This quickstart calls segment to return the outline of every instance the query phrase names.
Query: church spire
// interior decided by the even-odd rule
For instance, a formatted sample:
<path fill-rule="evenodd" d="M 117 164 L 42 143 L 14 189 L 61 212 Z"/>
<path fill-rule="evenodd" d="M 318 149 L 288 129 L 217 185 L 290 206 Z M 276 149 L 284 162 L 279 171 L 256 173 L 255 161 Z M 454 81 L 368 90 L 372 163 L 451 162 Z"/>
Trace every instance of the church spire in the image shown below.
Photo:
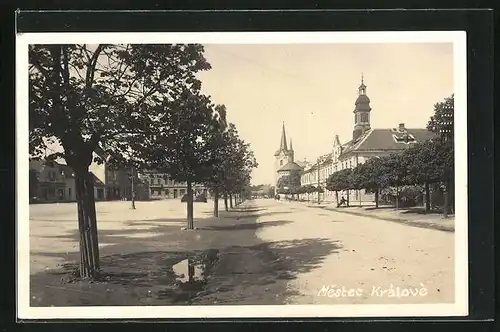
<path fill-rule="evenodd" d="M 292 139 L 290 137 L 290 151 L 293 151 Z"/>
<path fill-rule="evenodd" d="M 280 150 L 287 151 L 287 144 L 285 130 L 285 126 L 283 121 L 282 132 L 280 146 Z"/>

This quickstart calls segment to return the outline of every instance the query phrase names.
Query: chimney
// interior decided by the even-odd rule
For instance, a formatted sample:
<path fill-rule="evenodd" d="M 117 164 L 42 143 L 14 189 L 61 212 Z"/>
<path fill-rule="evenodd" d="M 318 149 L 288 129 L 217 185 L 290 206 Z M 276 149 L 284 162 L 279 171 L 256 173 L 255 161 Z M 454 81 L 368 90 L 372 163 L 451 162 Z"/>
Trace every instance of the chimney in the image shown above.
<path fill-rule="evenodd" d="M 399 131 L 404 131 L 405 129 L 405 124 L 404 123 L 400 123 L 399 126 Z"/>

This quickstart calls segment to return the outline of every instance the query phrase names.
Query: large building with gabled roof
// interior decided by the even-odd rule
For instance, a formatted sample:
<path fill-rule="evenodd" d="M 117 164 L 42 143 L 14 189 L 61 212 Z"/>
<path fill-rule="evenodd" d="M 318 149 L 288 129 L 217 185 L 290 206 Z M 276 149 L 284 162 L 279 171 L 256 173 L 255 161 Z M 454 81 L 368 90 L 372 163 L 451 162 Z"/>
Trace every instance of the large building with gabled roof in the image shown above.
<path fill-rule="evenodd" d="M 404 150 L 410 147 L 412 144 L 430 139 L 434 133 L 422 128 L 406 128 L 404 123 L 401 123 L 396 126 L 389 128 L 371 128 L 370 119 L 372 110 L 370 104 L 370 98 L 366 95 L 367 87 L 362 76 L 360 87 L 358 89 L 358 96 L 355 102 L 354 115 L 354 125 L 352 138 L 345 143 L 341 143 L 339 136 L 335 135 L 331 152 L 324 155 L 320 156 L 315 164 L 305 167 L 302 173 L 301 180 L 302 185 L 311 184 L 325 188 L 327 178 L 335 172 L 348 168 L 353 168 L 371 158 L 384 156 Z M 366 194 L 362 191 L 351 191 L 349 200 L 373 201 L 373 195 Z M 332 201 L 335 199 L 334 193 L 325 189 L 323 200 Z"/>

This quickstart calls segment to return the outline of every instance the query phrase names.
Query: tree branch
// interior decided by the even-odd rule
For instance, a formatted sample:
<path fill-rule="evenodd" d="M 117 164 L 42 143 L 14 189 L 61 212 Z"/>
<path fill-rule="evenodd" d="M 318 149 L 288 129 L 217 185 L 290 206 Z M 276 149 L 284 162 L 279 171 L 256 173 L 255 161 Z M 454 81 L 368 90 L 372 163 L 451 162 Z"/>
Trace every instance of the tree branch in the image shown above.
<path fill-rule="evenodd" d="M 98 58 L 100 54 L 104 47 L 104 44 L 99 44 L 97 48 L 90 59 L 87 65 L 86 84 L 87 89 L 88 88 L 92 88 L 91 87 L 93 83 L 96 66 Z"/>

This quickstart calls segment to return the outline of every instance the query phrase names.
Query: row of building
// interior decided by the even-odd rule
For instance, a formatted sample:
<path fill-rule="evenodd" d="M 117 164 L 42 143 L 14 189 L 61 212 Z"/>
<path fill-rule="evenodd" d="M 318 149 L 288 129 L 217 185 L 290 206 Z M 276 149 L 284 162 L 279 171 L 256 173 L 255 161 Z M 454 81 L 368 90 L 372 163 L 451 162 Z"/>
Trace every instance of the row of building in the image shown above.
<path fill-rule="evenodd" d="M 134 175 L 133 191 L 132 188 L 132 178 L 130 170 L 113 170 L 105 160 L 103 163 L 92 162 L 89 168 L 90 173 L 94 180 L 94 194 L 96 201 L 113 200 L 130 200 L 134 191 L 136 200 L 165 199 L 181 199 L 187 192 L 187 183 L 174 181 L 168 174 L 156 172 L 146 172 Z M 30 202 L 69 202 L 76 201 L 75 175 L 72 169 L 61 160 L 53 161 L 42 160 L 38 161 L 31 160 L 29 166 Z M 193 188 L 196 195 L 208 196 L 208 191 L 203 185 L 195 184 Z M 93 157 L 100 156 L 103 160 L 104 151 L 97 151 Z"/>
<path fill-rule="evenodd" d="M 358 96 L 355 102 L 354 115 L 354 127 L 352 137 L 349 141 L 342 143 L 338 135 L 335 135 L 333 145 L 328 153 L 318 157 L 314 163 L 294 160 L 294 152 L 291 140 L 288 148 L 284 123 L 282 129 L 280 146 L 274 155 L 275 159 L 274 179 L 276 188 L 280 177 L 287 175 L 294 171 L 299 171 L 301 175 L 301 185 L 310 185 L 319 186 L 325 189 L 321 199 L 327 201 L 334 201 L 336 193 L 326 190 L 326 182 L 329 176 L 335 172 L 348 168 L 353 168 L 365 162 L 371 158 L 384 156 L 407 149 L 412 144 L 430 139 L 433 134 L 425 128 L 406 128 L 403 122 L 394 127 L 390 128 L 372 129 L 370 125 L 370 118 L 371 114 L 370 100 L 366 93 L 366 86 L 362 77 L 358 92 Z M 364 202 L 371 202 L 375 199 L 373 194 L 355 190 L 349 192 L 349 199 Z M 340 193 L 347 198 L 347 193 Z"/>

